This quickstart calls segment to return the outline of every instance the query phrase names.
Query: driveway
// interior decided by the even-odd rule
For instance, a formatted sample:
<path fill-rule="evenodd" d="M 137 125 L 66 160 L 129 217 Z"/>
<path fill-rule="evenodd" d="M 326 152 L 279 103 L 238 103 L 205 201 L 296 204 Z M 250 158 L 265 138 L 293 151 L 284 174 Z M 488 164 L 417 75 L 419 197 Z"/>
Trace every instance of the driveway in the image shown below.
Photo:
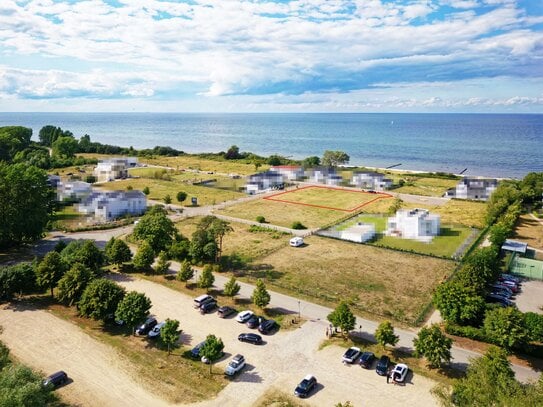
<path fill-rule="evenodd" d="M 526 280 L 522 282 L 522 291 L 516 297 L 515 302 L 519 310 L 523 312 L 533 312 L 543 314 L 541 307 L 543 307 L 543 281 L 533 280 Z"/>

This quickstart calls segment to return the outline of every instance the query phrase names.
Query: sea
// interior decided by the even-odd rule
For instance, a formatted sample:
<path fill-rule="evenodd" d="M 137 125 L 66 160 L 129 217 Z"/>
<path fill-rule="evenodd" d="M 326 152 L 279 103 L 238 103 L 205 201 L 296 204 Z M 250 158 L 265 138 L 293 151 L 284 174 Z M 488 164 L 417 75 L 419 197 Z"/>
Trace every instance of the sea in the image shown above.
<path fill-rule="evenodd" d="M 521 178 L 529 172 L 543 172 L 543 114 L 474 114 L 318 113 L 311 114 L 299 113 L 200 114 L 172 113 L 0 113 L 0 126 L 19 125 L 32 128 L 35 140 L 42 126 L 53 125 L 72 131 L 77 138 L 88 133 L 92 141 L 134 148 L 151 148 L 158 145 L 171 147 L 190 153 L 216 152 L 225 151 L 232 145 L 238 146 L 240 150 L 266 156 L 275 154 L 294 159 L 302 159 L 309 156 L 321 156 L 325 150 L 339 150 L 348 153 L 352 165 L 403 170 L 436 171 L 504 178 Z"/>

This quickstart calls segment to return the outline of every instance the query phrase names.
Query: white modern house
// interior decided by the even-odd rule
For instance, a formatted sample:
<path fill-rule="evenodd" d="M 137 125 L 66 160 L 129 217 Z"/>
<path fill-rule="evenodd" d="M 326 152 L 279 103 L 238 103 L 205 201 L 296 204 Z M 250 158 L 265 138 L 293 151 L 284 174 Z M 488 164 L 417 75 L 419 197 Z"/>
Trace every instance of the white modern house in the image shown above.
<path fill-rule="evenodd" d="M 252 195 L 269 191 L 276 189 L 283 189 L 285 183 L 284 176 L 278 172 L 269 170 L 267 171 L 251 175 L 246 185 L 246 192 L 251 195 Z"/>
<path fill-rule="evenodd" d="M 354 225 L 341 231 L 339 237 L 341 239 L 355 242 L 362 243 L 366 242 L 374 238 L 375 234 L 375 224 L 359 222 Z"/>
<path fill-rule="evenodd" d="M 291 165 L 280 165 L 276 166 L 271 166 L 270 170 L 278 173 L 285 177 L 288 180 L 298 180 L 302 179 L 304 175 L 304 171 L 301 166 Z"/>
<path fill-rule="evenodd" d="M 137 157 L 123 157 L 121 158 L 115 158 L 104 160 L 99 162 L 94 170 L 94 174 L 99 182 L 104 182 L 111 181 L 115 179 L 120 179 L 128 177 L 128 169 L 132 168 L 137 166 Z"/>
<path fill-rule="evenodd" d="M 390 217 L 387 222 L 387 229 L 385 234 L 389 236 L 395 236 L 409 239 L 413 239 L 425 242 L 430 242 L 433 238 L 433 237 L 438 235 L 440 230 L 440 215 L 430 214 L 428 210 L 422 209 L 413 209 L 411 210 L 399 210 L 394 217 Z"/>
<path fill-rule="evenodd" d="M 80 201 L 87 197 L 87 196 L 91 194 L 92 190 L 91 184 L 85 182 L 79 181 L 71 181 L 69 182 L 59 182 L 57 185 L 57 200 L 60 202 L 67 200 L 71 200 Z"/>
<path fill-rule="evenodd" d="M 146 209 L 146 196 L 140 191 L 94 191 L 84 200 L 78 206 L 79 212 L 89 215 L 93 215 L 95 220 L 107 222 L 127 214 L 132 215 L 140 215 L 144 213 Z"/>
<path fill-rule="evenodd" d="M 392 185 L 392 180 L 387 178 L 384 174 L 376 172 L 366 171 L 355 171 L 352 176 L 351 182 L 354 186 L 365 189 L 374 190 L 384 190 L 390 188 Z"/>
<path fill-rule="evenodd" d="M 311 170 L 309 175 L 308 182 L 320 183 L 328 185 L 335 186 L 340 185 L 342 179 L 341 175 L 337 174 L 333 168 L 327 167 L 316 167 Z"/>
<path fill-rule="evenodd" d="M 496 189 L 498 185 L 497 179 L 480 178 L 468 177 L 464 177 L 456 187 L 447 191 L 446 196 L 461 199 L 468 199 L 485 201 L 489 199 L 491 195 Z"/>

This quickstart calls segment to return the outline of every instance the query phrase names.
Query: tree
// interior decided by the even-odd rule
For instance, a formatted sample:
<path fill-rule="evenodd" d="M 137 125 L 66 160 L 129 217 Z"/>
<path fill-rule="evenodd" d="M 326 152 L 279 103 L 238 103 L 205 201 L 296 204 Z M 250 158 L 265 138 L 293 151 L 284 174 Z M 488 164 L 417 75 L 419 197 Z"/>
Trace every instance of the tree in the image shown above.
<path fill-rule="evenodd" d="M 177 200 L 177 201 L 181 203 L 185 201 L 187 197 L 187 193 L 182 191 L 179 191 L 176 196 Z"/>
<path fill-rule="evenodd" d="M 354 329 L 356 322 L 356 318 L 350 309 L 346 302 L 342 302 L 327 316 L 327 320 L 335 327 L 339 327 L 341 330 L 343 335 L 346 336 L 348 332 Z"/>
<path fill-rule="evenodd" d="M 280 156 L 276 155 L 270 155 L 267 160 L 266 163 L 272 166 L 277 166 L 282 164 L 282 160 Z"/>
<path fill-rule="evenodd" d="M 53 141 L 53 134 L 56 129 L 56 127 L 51 125 L 47 125 L 43 127 L 42 127 L 39 132 L 39 139 L 41 143 L 42 144 L 46 146 L 51 146 Z"/>
<path fill-rule="evenodd" d="M 206 341 L 200 350 L 200 355 L 209 361 L 210 369 L 210 375 L 212 371 L 212 366 L 213 362 L 220 358 L 223 353 L 224 345 L 222 339 L 218 338 L 214 335 L 211 334 L 206 337 Z"/>
<path fill-rule="evenodd" d="M 21 163 L 11 165 L 0 161 L 0 213 L 2 214 L 0 222 L 0 249 L 22 243 L 28 243 L 41 238 L 53 207 L 54 199 L 54 193 L 47 183 L 47 174 L 41 169 Z"/>
<path fill-rule="evenodd" d="M 417 358 L 422 356 L 426 358 L 431 368 L 441 367 L 444 362 L 450 362 L 451 358 L 451 352 L 452 340 L 445 335 L 437 324 L 433 324 L 429 327 L 422 327 L 413 342 Z"/>
<path fill-rule="evenodd" d="M 178 272 L 175 278 L 179 281 L 185 282 L 185 283 L 192 278 L 193 278 L 194 274 L 194 269 L 192 268 L 190 263 L 186 260 L 184 260 L 181 264 L 180 270 Z"/>
<path fill-rule="evenodd" d="M 177 234 L 177 230 L 172 221 L 168 218 L 165 210 L 159 206 L 154 206 L 143 216 L 135 227 L 133 233 L 135 238 L 142 241 L 145 240 L 149 242 L 155 253 L 158 253 L 162 250 L 166 250 L 171 244 Z"/>
<path fill-rule="evenodd" d="M 224 287 L 223 291 L 224 295 L 231 297 L 233 297 L 239 293 L 241 286 L 237 283 L 236 279 L 233 275 L 227 282 Z"/>
<path fill-rule="evenodd" d="M 176 320 L 166 319 L 164 326 L 162 326 L 160 333 L 160 337 L 162 341 L 167 347 L 169 356 L 171 353 L 171 348 L 175 346 L 179 339 L 179 331 L 178 333 L 179 325 L 179 321 Z"/>
<path fill-rule="evenodd" d="M 225 158 L 228 159 L 236 159 L 240 158 L 239 149 L 239 147 L 235 145 L 232 145 L 227 151 L 225 155 Z"/>
<path fill-rule="evenodd" d="M 206 290 L 213 286 L 214 280 L 215 282 L 215 277 L 213 276 L 212 269 L 211 265 L 207 264 L 203 267 L 203 269 L 198 280 L 198 287 L 201 288 L 205 288 Z"/>
<path fill-rule="evenodd" d="M 529 335 L 523 314 L 516 307 L 507 307 L 503 308 L 497 308 L 487 311 L 484 321 L 484 330 L 488 338 L 496 344 L 509 350 L 515 348 L 520 348 L 529 341 Z"/>
<path fill-rule="evenodd" d="M 90 268 L 93 272 L 97 273 L 104 262 L 104 255 L 100 249 L 96 245 L 94 241 L 90 240 L 77 240 L 71 242 L 62 250 L 61 255 L 66 264 L 70 266 L 76 263 L 80 263 L 85 265 Z"/>
<path fill-rule="evenodd" d="M 253 162 L 255 169 L 255 171 L 259 171 L 258 170 L 262 165 L 262 163 L 257 161 L 255 161 Z"/>
<path fill-rule="evenodd" d="M 496 223 L 490 228 L 489 233 L 489 240 L 493 246 L 494 246 L 498 249 L 501 249 L 501 247 L 505 242 L 507 238 L 511 231 L 508 227 L 501 223 Z"/>
<path fill-rule="evenodd" d="M 90 269 L 79 263 L 75 263 L 64 275 L 58 282 L 58 286 L 57 297 L 59 301 L 71 306 L 79 300 L 88 284 L 93 279 L 93 275 Z"/>
<path fill-rule="evenodd" d="M 133 263 L 135 268 L 142 271 L 149 271 L 154 261 L 154 257 L 155 255 L 153 250 L 151 246 L 147 241 L 143 241 L 140 246 L 136 254 L 133 259 Z"/>
<path fill-rule="evenodd" d="M 167 273 L 171 265 L 171 264 L 168 260 L 168 256 L 166 252 L 162 250 L 159 254 L 157 264 L 155 268 L 155 272 L 162 275 Z"/>
<path fill-rule="evenodd" d="M 149 195 L 150 194 L 150 190 L 148 186 L 145 186 L 142 191 L 145 195 Z"/>
<path fill-rule="evenodd" d="M 128 262 L 132 260 L 132 254 L 130 249 L 126 242 L 120 239 L 114 239 L 112 236 L 113 241 L 109 247 L 106 246 L 105 251 L 106 256 L 111 264 L 115 264 L 120 268 L 124 262 Z"/>
<path fill-rule="evenodd" d="M 57 400 L 52 388 L 48 386 L 43 386 L 42 378 L 27 367 L 20 364 L 11 364 L 0 370 L 0 405 L 8 407 L 39 406 L 46 406 L 55 405 Z"/>
<path fill-rule="evenodd" d="M 10 162 L 11 161 L 20 154 L 25 152 L 29 146 L 32 133 L 32 129 L 19 126 L 6 126 L 4 127 L 0 127 L 0 161 Z"/>
<path fill-rule="evenodd" d="M 216 255 L 216 261 L 217 263 L 222 253 L 222 249 L 223 239 L 226 234 L 232 232 L 233 230 L 229 223 L 225 221 L 215 217 L 211 223 L 210 232 L 214 239 L 216 243 L 218 249 Z"/>
<path fill-rule="evenodd" d="M 0 266 L 0 301 L 10 301 L 16 293 L 32 293 L 36 288 L 36 275 L 34 271 L 34 268 L 31 263 L 20 263 L 12 266 Z"/>
<path fill-rule="evenodd" d="M 115 314 L 118 305 L 125 295 L 125 290 L 115 282 L 101 278 L 90 282 L 83 293 L 79 302 L 78 303 L 78 307 L 80 315 L 102 321 Z"/>
<path fill-rule="evenodd" d="M 73 158 L 78 148 L 78 141 L 71 137 L 62 136 L 53 142 L 52 146 L 53 156 L 56 156 L 64 158 Z"/>
<path fill-rule="evenodd" d="M 321 161 L 323 166 L 335 167 L 339 165 L 345 164 L 349 162 L 350 158 L 345 152 L 340 151 L 336 151 L 326 150 L 323 155 L 323 157 Z"/>
<path fill-rule="evenodd" d="M 171 204 L 172 200 L 170 195 L 168 194 L 166 195 L 165 195 L 163 199 L 164 203 L 168 205 Z"/>
<path fill-rule="evenodd" d="M 148 316 L 151 305 L 150 299 L 143 294 L 135 291 L 132 291 L 127 293 L 118 305 L 115 314 L 115 319 L 123 321 L 129 326 L 132 327 L 132 331 L 134 334 L 136 325 L 142 321 Z"/>
<path fill-rule="evenodd" d="M 190 242 L 187 238 L 182 240 L 173 242 L 168 250 L 169 257 L 176 260 L 181 261 L 185 260 L 189 256 L 190 250 Z"/>
<path fill-rule="evenodd" d="M 37 283 L 44 288 L 50 288 L 51 296 L 53 296 L 53 290 L 66 271 L 66 266 L 57 252 L 53 251 L 47 253 L 43 259 L 38 265 L 36 269 Z"/>
<path fill-rule="evenodd" d="M 524 317 L 525 325 L 527 329 L 529 338 L 530 341 L 539 342 L 543 342 L 543 315 L 532 312 L 525 312 Z"/>
<path fill-rule="evenodd" d="M 320 158 L 317 156 L 312 156 L 305 158 L 302 163 L 302 166 L 305 168 L 311 168 L 315 167 L 320 166 L 321 162 L 320 163 Z"/>
<path fill-rule="evenodd" d="M 270 302 L 271 298 L 268 292 L 264 283 L 261 279 L 257 279 L 256 286 L 251 297 L 252 303 L 262 309 L 266 307 Z"/>
<path fill-rule="evenodd" d="M 398 210 L 400 210 L 403 204 L 403 200 L 398 197 L 396 197 L 393 202 L 390 206 L 388 210 L 388 214 L 391 215 L 395 215 Z"/>
<path fill-rule="evenodd" d="M 452 280 L 441 284 L 437 287 L 433 297 L 434 304 L 441 314 L 442 318 L 446 321 L 462 325 L 477 323 L 482 319 L 486 305 L 484 298 L 475 291 L 474 287 L 467 287 L 457 280 Z"/>
<path fill-rule="evenodd" d="M 375 333 L 375 337 L 379 344 L 381 344 L 384 348 L 388 344 L 395 346 L 399 340 L 399 336 L 394 334 L 394 329 L 390 321 L 384 321 L 380 323 Z"/>
<path fill-rule="evenodd" d="M 509 398 L 509 396 L 519 390 L 520 385 L 515 379 L 514 373 L 508 360 L 506 351 L 492 345 L 483 356 L 472 361 L 468 368 L 466 376 L 453 384 L 454 404 L 458 406 L 466 407 L 477 406 L 508 406 L 497 402 L 503 400 Z"/>

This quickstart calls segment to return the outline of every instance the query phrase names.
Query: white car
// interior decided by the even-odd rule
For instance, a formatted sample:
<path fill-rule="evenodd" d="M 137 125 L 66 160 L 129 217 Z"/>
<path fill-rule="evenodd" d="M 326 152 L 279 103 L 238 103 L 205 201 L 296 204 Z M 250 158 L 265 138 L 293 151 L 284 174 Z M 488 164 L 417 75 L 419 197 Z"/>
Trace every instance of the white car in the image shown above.
<path fill-rule="evenodd" d="M 351 364 L 355 362 L 361 354 L 361 352 L 360 348 L 356 347 L 350 347 L 344 354 L 342 358 L 343 363 L 347 363 Z"/>
<path fill-rule="evenodd" d="M 151 338 L 156 338 L 160 336 L 161 329 L 165 324 L 165 322 L 162 322 L 154 326 L 151 331 L 148 333 L 148 337 Z"/>
<path fill-rule="evenodd" d="M 236 319 L 236 321 L 240 323 L 244 323 L 248 321 L 254 314 L 252 311 L 248 310 L 244 311 L 243 311 L 237 314 Z"/>
<path fill-rule="evenodd" d="M 244 367 L 246 363 L 243 355 L 237 354 L 230 362 L 227 367 L 225 371 L 225 375 L 232 376 L 241 371 Z"/>
<path fill-rule="evenodd" d="M 405 381 L 408 371 L 409 370 L 407 365 L 402 363 L 398 363 L 391 372 L 390 374 L 390 378 L 391 378 L 393 382 L 399 383 L 403 383 Z"/>
<path fill-rule="evenodd" d="M 294 237 L 290 239 L 290 246 L 295 247 L 299 247 L 303 245 L 304 243 L 304 241 L 302 237 Z"/>

